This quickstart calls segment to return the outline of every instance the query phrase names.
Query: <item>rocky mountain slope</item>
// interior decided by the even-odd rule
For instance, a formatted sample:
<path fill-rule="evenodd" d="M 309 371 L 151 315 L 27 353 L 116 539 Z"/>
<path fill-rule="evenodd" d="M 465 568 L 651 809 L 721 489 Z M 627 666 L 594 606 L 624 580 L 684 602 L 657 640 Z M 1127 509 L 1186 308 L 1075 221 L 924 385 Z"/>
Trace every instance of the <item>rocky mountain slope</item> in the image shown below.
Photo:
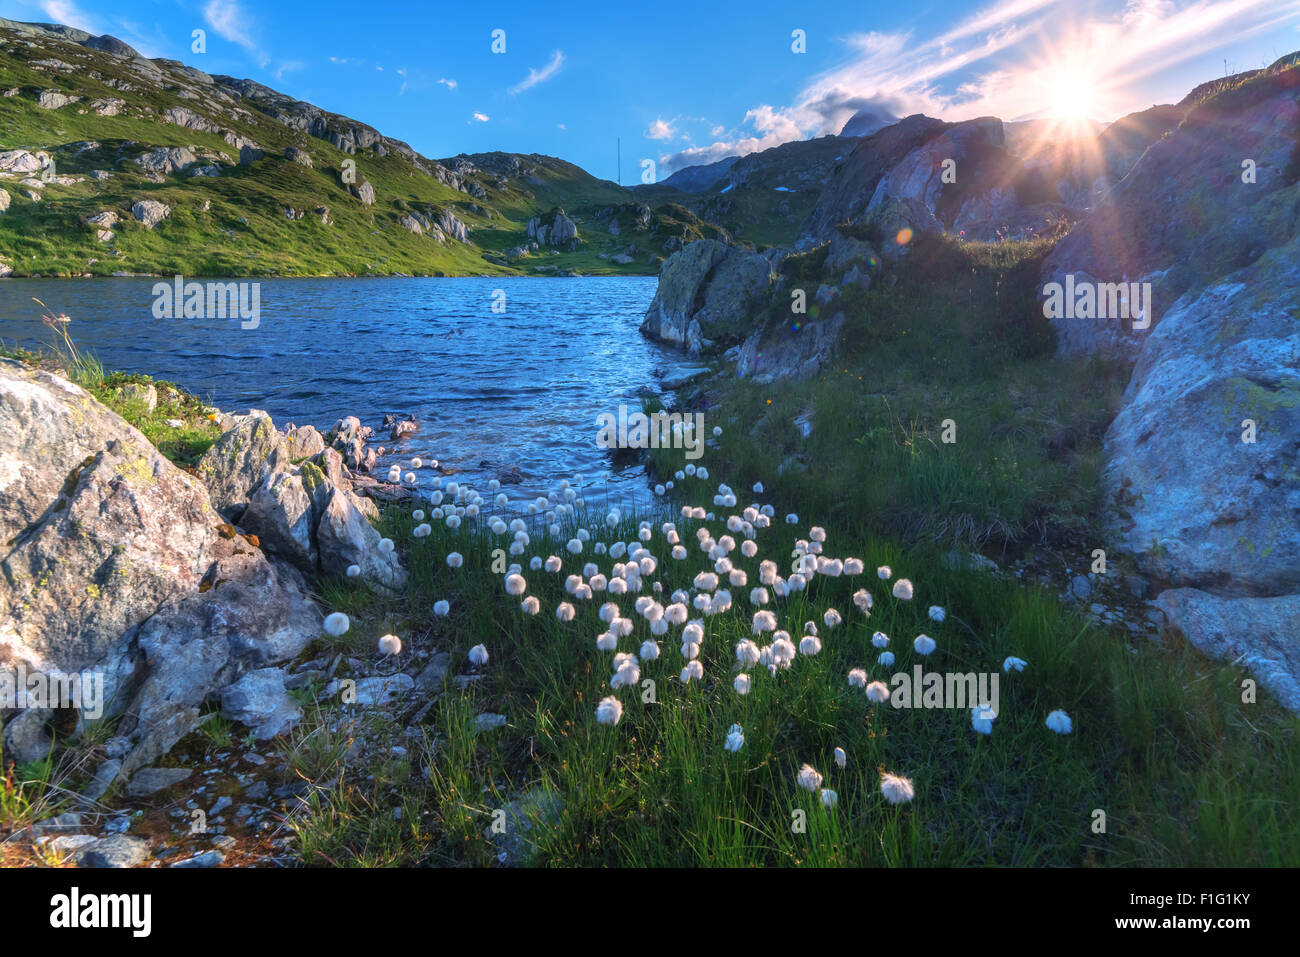
<path fill-rule="evenodd" d="M 492 153 L 433 160 L 362 122 L 295 99 L 250 80 L 208 74 L 176 61 L 146 59 L 121 42 L 66 28 L 5 22 L 0 23 L 0 275 L 70 275 L 124 273 L 231 275 L 652 273 L 681 244 L 719 231 L 672 201 L 677 190 L 649 205 L 632 192 L 555 158 Z M 573 224 L 574 233 L 559 243 L 536 242 L 527 229 L 530 220 L 556 211 Z"/>
<path fill-rule="evenodd" d="M 1034 296 L 1008 305 L 1031 339 L 1047 335 L 1068 362 L 1099 360 L 1133 370 L 1103 441 L 1104 549 L 1131 558 L 1146 578 L 1145 592 L 1176 630 L 1210 653 L 1242 660 L 1292 709 L 1300 709 L 1300 559 L 1300 272 L 1300 54 L 1290 54 L 1269 68 L 1204 84 L 1179 103 L 1127 116 L 1092 138 L 1042 143 L 1032 129 L 1008 133 L 995 117 L 951 124 L 921 116 L 908 117 L 858 142 L 835 167 L 789 249 L 753 250 L 699 242 L 667 260 L 642 332 L 697 354 L 734 360 L 736 376 L 762 383 L 827 376 L 833 357 L 881 334 L 864 297 L 877 291 L 886 303 L 898 263 L 910 255 L 917 236 L 1025 247 L 1024 262 L 1043 262 Z M 1045 318 L 1046 291 L 1068 279 L 1082 287 L 1124 283 L 1150 284 L 1144 324 L 1131 318 Z"/>

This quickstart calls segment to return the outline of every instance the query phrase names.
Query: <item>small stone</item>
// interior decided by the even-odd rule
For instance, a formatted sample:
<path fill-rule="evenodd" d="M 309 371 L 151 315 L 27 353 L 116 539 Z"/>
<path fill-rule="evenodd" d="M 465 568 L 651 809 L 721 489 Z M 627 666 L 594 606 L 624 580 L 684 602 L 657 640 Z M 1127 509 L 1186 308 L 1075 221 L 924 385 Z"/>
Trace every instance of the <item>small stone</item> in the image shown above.
<path fill-rule="evenodd" d="M 87 868 L 124 868 L 137 866 L 145 861 L 150 855 L 149 843 L 142 838 L 130 837 L 123 834 L 115 834 L 98 840 L 84 848 L 78 858 L 78 865 Z"/>
<path fill-rule="evenodd" d="M 174 862 L 170 866 L 176 868 L 208 868 L 220 866 L 226 860 L 220 850 L 211 850 Z"/>

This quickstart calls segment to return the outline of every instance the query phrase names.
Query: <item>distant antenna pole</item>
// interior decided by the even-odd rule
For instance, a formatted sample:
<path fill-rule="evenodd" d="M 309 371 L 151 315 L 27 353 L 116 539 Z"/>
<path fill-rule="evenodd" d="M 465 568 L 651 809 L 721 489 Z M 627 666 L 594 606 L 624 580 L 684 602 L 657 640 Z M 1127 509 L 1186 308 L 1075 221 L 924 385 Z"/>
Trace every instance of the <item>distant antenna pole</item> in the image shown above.
<path fill-rule="evenodd" d="M 617 182 L 621 187 L 621 137 L 617 138 Z"/>

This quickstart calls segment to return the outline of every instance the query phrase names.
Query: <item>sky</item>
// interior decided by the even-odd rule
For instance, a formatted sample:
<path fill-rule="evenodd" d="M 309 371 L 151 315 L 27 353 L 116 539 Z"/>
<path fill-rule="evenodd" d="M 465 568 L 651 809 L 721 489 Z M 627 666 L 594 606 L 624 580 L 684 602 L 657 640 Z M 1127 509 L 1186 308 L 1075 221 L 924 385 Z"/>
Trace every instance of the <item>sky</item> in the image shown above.
<path fill-rule="evenodd" d="M 839 131 L 856 109 L 871 106 L 899 116 L 920 112 L 952 121 L 993 114 L 1007 120 L 1108 121 L 1155 104 L 1175 102 L 1202 81 L 1268 64 L 1300 48 L 1300 0 L 888 0 L 820 0 L 816 2 L 578 2 L 477 4 L 221 0 L 0 0 L 0 14 L 10 19 L 61 23 L 122 39 L 148 56 L 174 58 L 213 74 L 247 77 L 325 109 L 360 120 L 434 158 L 491 150 L 558 155 L 603 178 L 639 183 L 644 159 L 653 159 L 659 180 L 675 169 Z"/>

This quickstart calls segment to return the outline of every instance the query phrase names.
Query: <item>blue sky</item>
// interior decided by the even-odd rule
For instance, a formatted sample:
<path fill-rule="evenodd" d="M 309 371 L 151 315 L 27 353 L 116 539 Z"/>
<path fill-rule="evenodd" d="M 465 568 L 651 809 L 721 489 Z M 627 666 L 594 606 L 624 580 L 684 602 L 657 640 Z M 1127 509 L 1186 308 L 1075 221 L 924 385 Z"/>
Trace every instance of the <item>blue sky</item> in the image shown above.
<path fill-rule="evenodd" d="M 662 177 L 675 168 L 838 130 L 856 107 L 876 103 L 901 116 L 916 111 L 955 120 L 981 115 L 1109 120 L 1156 103 L 1173 102 L 1206 79 L 1260 66 L 1300 48 L 1300 0 L 953 0 L 706 3 L 565 2 L 476 5 L 228 0 L 5 0 L 0 13 L 11 19 L 53 21 L 119 37 L 149 56 L 176 58 L 206 71 L 251 78 L 327 109 L 359 119 L 435 158 L 494 149 L 559 155 L 604 178 L 616 178 L 616 138 L 622 139 L 622 180 L 635 180 L 641 158 L 655 158 Z M 192 30 L 206 32 L 206 53 L 192 52 Z M 505 53 L 491 52 L 493 30 L 505 30 Z M 794 30 L 804 31 L 806 52 L 794 53 Z"/>

